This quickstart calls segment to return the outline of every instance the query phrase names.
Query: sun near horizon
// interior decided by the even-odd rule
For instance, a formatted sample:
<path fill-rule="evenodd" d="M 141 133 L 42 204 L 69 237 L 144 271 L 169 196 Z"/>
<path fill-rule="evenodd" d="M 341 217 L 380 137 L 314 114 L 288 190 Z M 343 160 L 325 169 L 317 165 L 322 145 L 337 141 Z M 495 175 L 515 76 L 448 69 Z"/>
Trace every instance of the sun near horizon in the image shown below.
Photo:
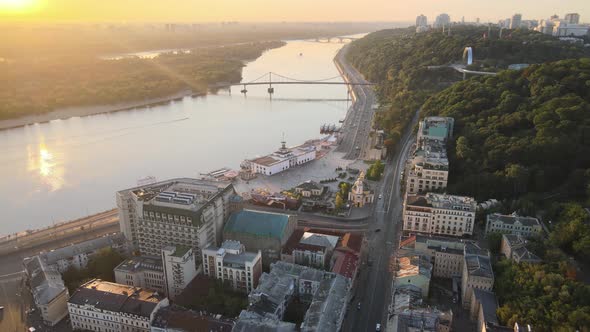
<path fill-rule="evenodd" d="M 30 13 L 36 10 L 40 4 L 41 4 L 39 0 L 0 0 L 0 14 L 25 14 Z"/>

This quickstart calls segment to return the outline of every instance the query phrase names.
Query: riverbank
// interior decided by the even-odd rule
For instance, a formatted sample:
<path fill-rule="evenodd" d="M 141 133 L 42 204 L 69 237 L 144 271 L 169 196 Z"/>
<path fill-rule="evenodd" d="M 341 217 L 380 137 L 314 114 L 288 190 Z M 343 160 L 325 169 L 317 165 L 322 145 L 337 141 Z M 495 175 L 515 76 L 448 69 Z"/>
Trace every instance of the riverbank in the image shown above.
<path fill-rule="evenodd" d="M 185 90 L 165 97 L 157 98 L 153 98 L 141 101 L 120 103 L 108 105 L 85 106 L 75 107 L 70 107 L 57 110 L 48 113 L 36 115 L 31 115 L 14 119 L 0 120 L 0 130 L 16 128 L 40 123 L 44 123 L 56 120 L 64 120 L 69 118 L 90 116 L 92 115 L 132 110 L 139 108 L 152 107 L 167 104 L 175 101 L 179 101 L 186 97 L 198 97 L 205 96 L 205 93 L 194 93 L 189 90 Z"/>

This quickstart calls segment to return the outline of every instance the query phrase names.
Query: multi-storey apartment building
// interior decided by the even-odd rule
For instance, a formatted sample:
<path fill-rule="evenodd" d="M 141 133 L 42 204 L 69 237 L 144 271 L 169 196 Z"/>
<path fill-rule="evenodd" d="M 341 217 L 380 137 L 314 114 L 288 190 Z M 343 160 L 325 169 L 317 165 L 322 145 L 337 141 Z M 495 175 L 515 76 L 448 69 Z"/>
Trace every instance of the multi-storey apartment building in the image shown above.
<path fill-rule="evenodd" d="M 30 287 L 34 302 L 40 313 L 45 325 L 53 326 L 60 322 L 68 314 L 67 306 L 67 302 L 69 295 L 68 290 L 65 286 L 60 274 L 55 267 L 48 267 L 43 260 L 42 261 L 38 255 L 31 258 L 26 258 L 23 262 L 28 283 Z"/>
<path fill-rule="evenodd" d="M 72 330 L 81 330 L 101 332 L 149 332 L 151 322 L 159 307 L 169 305 L 168 299 L 155 292 L 140 288 L 103 281 L 98 279 L 94 279 L 79 287 L 72 295 L 68 301 L 67 306 L 71 321 Z"/>
<path fill-rule="evenodd" d="M 454 119 L 450 117 L 438 117 L 427 117 L 420 121 L 418 131 L 417 137 L 417 141 L 420 142 L 427 139 L 430 140 L 437 140 L 443 142 L 452 137 L 453 130 L 454 126 Z"/>
<path fill-rule="evenodd" d="M 540 235 L 543 229 L 538 219 L 533 217 L 527 217 L 519 216 L 515 213 L 508 215 L 504 215 L 497 213 L 488 214 L 486 218 L 486 224 L 485 233 L 496 232 L 506 234 L 519 235 L 524 237 L 528 237 Z"/>
<path fill-rule="evenodd" d="M 38 256 L 50 267 L 54 267 L 61 273 L 65 272 L 68 268 L 73 267 L 80 269 L 85 268 L 91 257 L 103 249 L 111 248 L 122 254 L 127 254 L 126 240 L 122 234 L 110 234 L 102 237 L 78 243 L 65 247 L 56 249 L 48 252 L 42 253 Z"/>
<path fill-rule="evenodd" d="M 467 234 L 472 234 L 474 225 L 476 206 L 476 201 L 470 197 L 431 193 L 425 195 L 407 194 L 404 202 L 403 213 L 403 227 L 404 231 L 446 235 L 461 236 Z"/>
<path fill-rule="evenodd" d="M 160 292 L 160 294 L 165 294 L 166 290 L 165 280 L 162 261 L 160 257 L 154 256 L 138 256 L 125 260 L 114 269 L 115 279 L 116 283 L 148 289 Z"/>
<path fill-rule="evenodd" d="M 248 293 L 252 291 L 258 284 L 258 280 L 262 272 L 262 255 L 260 250 L 256 253 L 250 252 L 246 252 L 244 245 L 237 241 L 231 240 L 227 240 L 222 243 L 221 247 L 211 246 L 203 250 L 203 265 L 204 273 L 210 277 L 227 281 L 232 285 L 233 289 Z"/>
<path fill-rule="evenodd" d="M 461 282 L 462 302 L 464 308 L 469 309 L 471 304 L 471 299 L 474 293 L 474 289 L 478 289 L 486 291 L 492 291 L 494 280 L 494 276 L 488 251 L 480 248 L 474 245 L 469 244 L 464 247 L 464 260 L 462 278 Z"/>
<path fill-rule="evenodd" d="M 167 245 L 181 246 L 189 246 L 194 249 L 195 257 L 200 261 L 202 249 L 220 242 L 224 221 L 229 215 L 229 200 L 236 192 L 230 183 L 184 178 L 179 178 L 124 190 L 117 193 L 117 205 L 119 209 L 120 227 L 127 240 L 144 255 L 156 256 L 161 254 L 160 250 Z"/>
<path fill-rule="evenodd" d="M 162 258 L 166 289 L 166 294 L 168 298 L 173 299 L 183 291 L 186 287 L 194 278 L 197 274 L 196 258 L 192 248 L 188 246 L 167 246 L 162 249 L 161 257 Z"/>
<path fill-rule="evenodd" d="M 446 188 L 448 180 L 449 164 L 444 143 L 438 140 L 426 139 L 418 142 L 417 148 L 413 155 L 408 172 L 406 183 L 406 191 L 411 194 L 416 193 L 423 193 L 433 191 L 441 190 Z"/>

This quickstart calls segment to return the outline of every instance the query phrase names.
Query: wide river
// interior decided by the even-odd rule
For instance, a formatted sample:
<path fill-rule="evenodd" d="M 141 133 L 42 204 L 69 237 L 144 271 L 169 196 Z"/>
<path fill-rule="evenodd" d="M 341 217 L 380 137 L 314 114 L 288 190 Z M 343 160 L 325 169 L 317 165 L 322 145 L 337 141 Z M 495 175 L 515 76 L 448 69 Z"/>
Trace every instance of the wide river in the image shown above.
<path fill-rule="evenodd" d="M 240 87 L 234 87 L 231 95 L 226 91 L 204 97 L 185 99 L 164 105 L 55 121 L 0 131 L 0 234 L 4 234 L 47 226 L 56 222 L 73 219 L 115 207 L 115 191 L 137 185 L 138 179 L 153 176 L 160 180 L 175 177 L 197 177 L 202 173 L 226 166 L 237 170 L 242 159 L 270 153 L 278 148 L 284 133 L 288 145 L 298 145 L 309 139 L 319 137 L 319 126 L 324 123 L 336 123 L 345 116 L 348 104 L 346 87 L 342 85 L 276 85 L 272 101 L 266 92 L 267 86 L 249 86 L 247 98 L 240 94 Z M 289 41 L 286 46 L 265 52 L 260 58 L 247 64 L 243 71 L 243 81 L 248 82 L 268 72 L 273 72 L 298 79 L 311 80 L 333 77 L 339 74 L 332 60 L 343 44 L 300 41 Z"/>

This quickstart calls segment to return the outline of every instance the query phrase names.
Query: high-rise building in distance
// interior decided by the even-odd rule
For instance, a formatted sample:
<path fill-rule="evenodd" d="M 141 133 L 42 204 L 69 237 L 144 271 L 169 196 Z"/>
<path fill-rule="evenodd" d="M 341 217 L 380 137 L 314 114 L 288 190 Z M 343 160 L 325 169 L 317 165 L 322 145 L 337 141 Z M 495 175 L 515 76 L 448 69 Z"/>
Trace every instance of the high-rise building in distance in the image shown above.
<path fill-rule="evenodd" d="M 580 16 L 578 13 L 569 13 L 565 15 L 565 21 L 570 24 L 579 24 Z"/>
<path fill-rule="evenodd" d="M 450 24 L 451 20 L 449 15 L 445 13 L 444 13 L 437 16 L 434 24 L 434 28 L 440 28 L 444 26 L 448 26 Z"/>
<path fill-rule="evenodd" d="M 510 25 L 510 29 L 516 29 L 520 27 L 522 19 L 522 15 L 520 14 L 514 14 L 511 19 Z"/>
<path fill-rule="evenodd" d="M 427 26 L 427 17 L 425 15 L 421 14 L 422 15 L 417 16 L 416 21 L 416 27 Z"/>

